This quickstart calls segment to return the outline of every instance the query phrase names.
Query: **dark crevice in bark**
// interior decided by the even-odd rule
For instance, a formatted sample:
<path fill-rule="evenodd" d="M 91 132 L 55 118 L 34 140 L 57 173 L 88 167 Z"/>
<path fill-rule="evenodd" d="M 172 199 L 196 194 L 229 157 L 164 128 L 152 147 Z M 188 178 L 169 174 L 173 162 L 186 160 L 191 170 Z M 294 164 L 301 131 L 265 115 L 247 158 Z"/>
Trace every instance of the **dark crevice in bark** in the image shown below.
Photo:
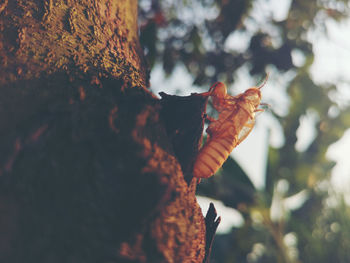
<path fill-rule="evenodd" d="M 172 144 L 175 154 L 181 166 L 186 182 L 189 184 L 193 177 L 192 173 L 193 165 L 201 143 L 204 124 L 204 118 L 208 97 L 202 96 L 199 94 L 192 94 L 189 96 L 183 96 L 169 95 L 163 92 L 159 93 L 162 97 L 161 102 L 162 107 L 161 112 L 161 116 Z"/>

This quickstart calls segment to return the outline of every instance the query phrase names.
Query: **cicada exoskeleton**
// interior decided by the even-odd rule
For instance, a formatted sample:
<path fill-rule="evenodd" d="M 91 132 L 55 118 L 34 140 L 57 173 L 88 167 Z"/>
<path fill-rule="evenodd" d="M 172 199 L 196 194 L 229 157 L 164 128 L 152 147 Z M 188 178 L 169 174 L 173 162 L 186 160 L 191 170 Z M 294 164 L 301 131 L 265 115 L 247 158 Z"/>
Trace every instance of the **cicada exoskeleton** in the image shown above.
<path fill-rule="evenodd" d="M 211 122 L 206 130 L 208 136 L 205 144 L 200 150 L 194 165 L 193 173 L 194 177 L 203 178 L 207 178 L 213 175 L 223 164 L 233 149 L 245 139 L 251 131 L 255 123 L 255 113 L 262 110 L 258 109 L 261 99 L 261 87 L 266 83 L 267 77 L 263 84 L 258 87 L 253 87 L 238 95 L 234 96 L 227 94 L 227 87 L 221 82 L 216 82 L 206 94 L 212 97 L 213 107 L 218 111 L 219 115 L 217 120 L 209 118 Z"/>

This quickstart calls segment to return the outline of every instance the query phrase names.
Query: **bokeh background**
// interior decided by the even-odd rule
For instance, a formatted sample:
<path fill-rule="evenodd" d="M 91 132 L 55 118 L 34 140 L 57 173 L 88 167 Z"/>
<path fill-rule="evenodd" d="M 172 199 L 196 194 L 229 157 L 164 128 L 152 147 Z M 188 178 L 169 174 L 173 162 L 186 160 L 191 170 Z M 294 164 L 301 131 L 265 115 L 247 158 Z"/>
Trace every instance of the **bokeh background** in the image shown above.
<path fill-rule="evenodd" d="M 269 72 L 270 78 L 262 90 L 264 102 L 271 106 L 257 117 L 256 127 L 244 142 L 237 147 L 217 175 L 200 182 L 197 198 L 206 212 L 209 200 L 214 202 L 222 221 L 214 241 L 211 262 L 270 262 L 307 262 L 350 262 L 350 139 L 350 81 L 350 1 L 318 0 L 139 0 L 139 15 L 140 37 L 151 72 L 151 88 L 155 94 L 161 91 L 171 94 L 188 95 L 193 92 L 205 92 L 216 81 L 225 82 L 233 95 L 260 83 Z"/>

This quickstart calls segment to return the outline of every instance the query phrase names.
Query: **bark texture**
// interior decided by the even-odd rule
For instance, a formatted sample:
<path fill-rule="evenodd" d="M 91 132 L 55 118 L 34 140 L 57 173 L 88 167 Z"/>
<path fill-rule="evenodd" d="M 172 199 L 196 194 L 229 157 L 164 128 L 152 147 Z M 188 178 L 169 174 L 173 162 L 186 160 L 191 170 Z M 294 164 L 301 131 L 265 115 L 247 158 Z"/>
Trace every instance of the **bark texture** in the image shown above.
<path fill-rule="evenodd" d="M 183 166 L 188 171 L 193 161 L 183 157 L 195 155 L 203 125 L 203 108 L 206 101 L 202 100 L 198 109 L 193 111 L 196 126 L 191 129 L 176 129 L 176 125 L 184 127 L 180 120 L 169 121 L 165 105 L 148 91 L 148 74 L 138 42 L 137 17 L 137 1 L 87 0 L 0 0 L 0 232 L 0 262 L 20 263 L 29 262 L 202 262 L 205 255 L 205 223 L 195 197 L 196 180 L 188 176 L 184 179 Z M 174 139 L 186 145 L 189 131 L 197 130 L 188 148 L 193 152 L 182 155 L 178 149 L 174 152 Z"/>

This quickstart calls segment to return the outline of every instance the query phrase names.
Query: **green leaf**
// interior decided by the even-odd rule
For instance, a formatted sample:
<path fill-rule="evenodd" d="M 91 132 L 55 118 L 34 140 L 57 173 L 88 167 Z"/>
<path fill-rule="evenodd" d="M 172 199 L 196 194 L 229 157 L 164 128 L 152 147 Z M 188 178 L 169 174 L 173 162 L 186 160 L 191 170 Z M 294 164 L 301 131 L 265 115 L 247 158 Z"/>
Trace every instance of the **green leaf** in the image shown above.
<path fill-rule="evenodd" d="M 224 204 L 230 207 L 237 208 L 239 204 L 249 204 L 253 203 L 256 192 L 256 190 L 253 184 L 247 175 L 233 158 L 229 157 L 220 170 L 217 174 L 208 179 L 203 179 L 198 189 L 198 194 L 221 200 Z"/>

